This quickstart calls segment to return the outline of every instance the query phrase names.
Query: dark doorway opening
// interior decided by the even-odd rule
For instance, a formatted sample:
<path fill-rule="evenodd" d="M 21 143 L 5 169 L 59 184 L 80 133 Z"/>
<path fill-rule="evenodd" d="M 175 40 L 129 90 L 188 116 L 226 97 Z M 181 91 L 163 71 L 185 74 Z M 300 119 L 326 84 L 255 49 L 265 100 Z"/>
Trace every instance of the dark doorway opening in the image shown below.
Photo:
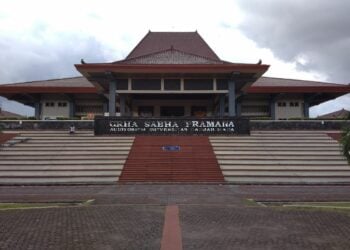
<path fill-rule="evenodd" d="M 160 109 L 160 115 L 164 117 L 175 117 L 184 116 L 184 107 L 182 106 L 162 106 Z"/>

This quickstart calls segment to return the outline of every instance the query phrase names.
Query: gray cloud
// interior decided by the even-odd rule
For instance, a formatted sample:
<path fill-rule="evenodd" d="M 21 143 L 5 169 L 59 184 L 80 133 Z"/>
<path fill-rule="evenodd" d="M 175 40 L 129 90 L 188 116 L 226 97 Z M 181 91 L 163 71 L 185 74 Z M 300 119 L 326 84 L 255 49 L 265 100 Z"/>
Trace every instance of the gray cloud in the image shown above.
<path fill-rule="evenodd" d="M 305 2 L 304 0 L 267 0 L 263 1 L 259 0 L 238 0 L 239 5 L 245 14 L 245 19 L 240 27 L 241 31 L 248 37 L 253 40 L 261 47 L 267 48 L 271 49 L 275 56 L 287 62 L 299 61 L 298 66 L 300 70 L 307 71 L 315 71 L 320 72 L 328 76 L 328 80 L 343 83 L 350 83 L 350 72 L 349 68 L 350 62 L 350 17 L 349 13 L 350 5 L 350 1 L 346 0 L 328 1 L 330 0 L 310 0 Z M 298 60 L 301 58 L 305 60 Z"/>
<path fill-rule="evenodd" d="M 79 75 L 73 64 L 79 63 L 82 57 L 88 62 L 104 62 L 107 60 L 112 60 L 113 54 L 107 47 L 99 42 L 93 37 L 76 33 L 57 33 L 51 34 L 45 23 L 38 22 L 33 26 L 32 30 L 20 37 L 16 34 L 8 34 L 4 33 L 0 34 L 0 49 L 1 53 L 0 60 L 0 84 L 28 81 L 67 77 Z M 34 115 L 33 108 L 6 99 L 1 97 L 0 102 L 3 109 L 24 115 Z"/>
<path fill-rule="evenodd" d="M 1 53 L 0 62 L 0 83 L 7 83 L 24 81 L 39 80 L 77 75 L 79 74 L 74 67 L 74 63 L 80 63 L 80 59 L 83 58 L 91 62 L 104 62 L 108 59 L 105 57 L 107 48 L 100 43 L 95 38 L 84 35 L 65 33 L 56 33 L 51 36 L 46 36 L 46 28 L 44 24 L 37 24 L 33 30 L 33 37 L 19 39 L 18 37 L 4 34 L 0 34 L 0 49 Z"/>

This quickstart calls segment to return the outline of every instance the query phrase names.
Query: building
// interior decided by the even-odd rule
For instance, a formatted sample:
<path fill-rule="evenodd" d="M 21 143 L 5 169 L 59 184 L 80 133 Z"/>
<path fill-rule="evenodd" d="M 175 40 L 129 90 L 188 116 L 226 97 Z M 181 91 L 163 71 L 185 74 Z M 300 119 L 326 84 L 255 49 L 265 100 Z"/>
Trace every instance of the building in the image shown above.
<path fill-rule="evenodd" d="M 21 115 L 7 111 L 3 110 L 1 106 L 0 108 L 0 118 L 6 117 L 7 118 L 18 118 L 22 117 Z"/>
<path fill-rule="evenodd" d="M 349 119 L 350 117 L 350 111 L 349 111 L 345 109 L 342 109 L 340 110 L 326 114 L 319 116 L 318 117 L 318 118 L 325 119 Z"/>
<path fill-rule="evenodd" d="M 214 117 L 233 116 L 255 117 L 275 119 L 302 118 L 309 118 L 309 107 L 335 98 L 350 92 L 350 86 L 323 82 L 263 77 L 269 66 L 261 63 L 251 64 L 233 63 L 221 60 L 197 32 L 149 32 L 136 46 L 124 60 L 108 63 L 87 63 L 83 62 L 74 66 L 83 76 L 70 78 L 9 84 L 0 85 L 0 95 L 35 108 L 35 116 L 40 119 L 63 117 L 78 117 L 98 115 L 144 117 L 202 117 L 209 116 Z"/>

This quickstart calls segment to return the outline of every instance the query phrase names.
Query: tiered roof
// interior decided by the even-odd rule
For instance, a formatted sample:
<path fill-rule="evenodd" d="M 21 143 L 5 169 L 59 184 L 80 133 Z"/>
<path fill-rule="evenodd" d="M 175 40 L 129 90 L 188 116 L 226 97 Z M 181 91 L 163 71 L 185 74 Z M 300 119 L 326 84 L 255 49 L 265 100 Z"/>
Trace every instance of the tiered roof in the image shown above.
<path fill-rule="evenodd" d="M 89 79 L 82 77 L 77 77 L 39 81 L 0 85 L 0 94 L 13 93 L 97 93 L 96 82 L 90 82 L 91 78 L 91 74 L 99 74 L 103 75 L 106 71 L 129 74 L 138 73 L 144 74 L 151 73 L 180 73 L 231 74 L 236 71 L 250 74 L 259 77 L 268 69 L 269 65 L 255 64 L 243 64 L 227 62 L 220 59 L 197 32 L 148 32 L 124 60 L 108 63 L 79 64 L 75 65 L 80 72 Z M 250 86 L 245 89 L 249 93 L 310 93 L 321 92 L 345 94 L 350 92 L 350 85 L 345 85 L 321 82 L 265 77 L 260 77 Z"/>
<path fill-rule="evenodd" d="M 181 51 L 185 53 L 196 55 L 216 61 L 220 61 L 219 57 L 215 53 L 198 33 L 199 32 L 153 32 L 149 31 L 148 33 L 139 43 L 129 54 L 126 58 L 126 60 L 139 57 L 166 50 L 170 48 L 174 48 Z"/>
<path fill-rule="evenodd" d="M 313 93 L 316 91 L 334 93 L 345 93 L 350 92 L 350 85 L 330 83 L 315 81 L 309 81 L 289 79 L 266 77 L 261 77 L 248 88 L 247 92 L 252 93 Z M 96 93 L 97 91 L 93 84 L 84 77 L 72 77 L 70 78 L 55 79 L 40 81 L 36 81 L 17 83 L 0 85 L 0 93 L 14 93 L 23 90 L 23 92 L 32 93 L 38 92 L 39 93 L 49 93 L 60 92 L 65 93 L 64 91 L 68 91 L 67 93 Z"/>
<path fill-rule="evenodd" d="M 345 119 L 349 118 L 350 114 L 350 111 L 349 111 L 345 109 L 342 109 L 340 110 L 326 114 L 319 116 L 318 117 L 318 118 L 329 119 Z"/>

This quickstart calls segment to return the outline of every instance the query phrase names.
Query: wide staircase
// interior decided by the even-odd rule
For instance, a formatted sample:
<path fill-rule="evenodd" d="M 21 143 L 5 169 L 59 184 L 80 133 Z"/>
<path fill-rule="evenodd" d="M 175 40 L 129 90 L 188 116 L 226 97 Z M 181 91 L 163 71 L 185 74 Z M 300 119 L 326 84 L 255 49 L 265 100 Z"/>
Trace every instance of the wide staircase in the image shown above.
<path fill-rule="evenodd" d="M 338 183 L 350 183 L 350 167 L 342 155 L 339 143 L 327 136 L 326 132 L 319 131 L 252 131 L 251 136 L 239 136 L 225 137 L 215 136 L 209 137 L 226 181 L 234 183 L 265 184 L 315 184 Z"/>
<path fill-rule="evenodd" d="M 78 183 L 99 184 L 116 183 L 118 180 L 134 139 L 134 137 L 109 137 L 107 136 L 95 137 L 92 131 L 80 131 L 72 135 L 68 134 L 67 131 L 22 131 L 12 140 L 0 149 L 0 184 L 67 184 Z"/>
<path fill-rule="evenodd" d="M 136 136 L 134 143 L 120 178 L 120 182 L 216 182 L 223 183 L 224 179 L 208 138 L 207 136 Z"/>
<path fill-rule="evenodd" d="M 0 185 L 12 184 L 100 184 L 138 182 L 211 182 L 220 183 L 225 182 L 239 184 L 316 184 L 346 183 L 350 185 L 350 166 L 341 154 L 340 146 L 337 141 L 330 138 L 324 131 L 252 131 L 251 136 L 183 136 L 146 136 L 126 137 L 94 136 L 92 131 L 80 131 L 73 135 L 69 135 L 66 131 L 20 131 L 18 135 L 0 148 Z"/>

